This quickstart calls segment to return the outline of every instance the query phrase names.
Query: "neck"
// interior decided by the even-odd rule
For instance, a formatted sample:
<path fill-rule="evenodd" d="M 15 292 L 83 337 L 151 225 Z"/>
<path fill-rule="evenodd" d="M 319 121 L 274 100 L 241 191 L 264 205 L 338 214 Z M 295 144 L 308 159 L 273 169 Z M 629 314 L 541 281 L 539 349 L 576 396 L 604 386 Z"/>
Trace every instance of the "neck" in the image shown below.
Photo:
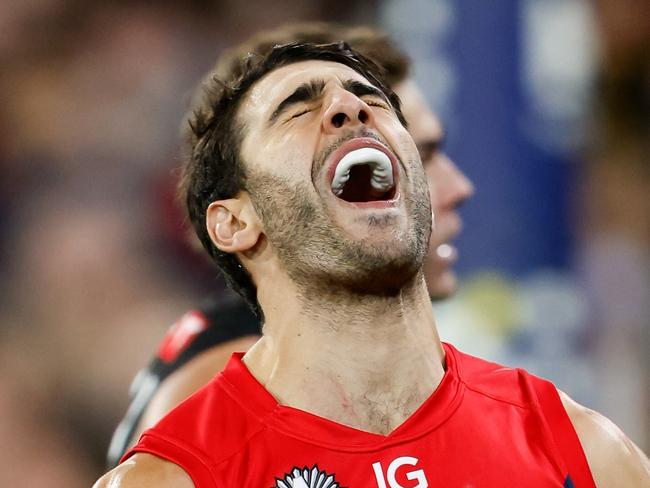
<path fill-rule="evenodd" d="M 279 402 L 365 431 L 384 434 L 391 431 L 409 417 L 436 388 L 444 375 L 444 354 L 437 332 L 425 283 L 420 273 L 414 280 L 393 296 L 384 296 L 336 293 L 320 294 L 318 300 L 310 294 L 309 300 L 288 280 L 278 284 L 276 275 L 273 286 L 258 286 L 258 290 L 267 290 L 258 295 L 266 317 L 263 337 L 245 356 L 244 361 L 251 372 Z"/>

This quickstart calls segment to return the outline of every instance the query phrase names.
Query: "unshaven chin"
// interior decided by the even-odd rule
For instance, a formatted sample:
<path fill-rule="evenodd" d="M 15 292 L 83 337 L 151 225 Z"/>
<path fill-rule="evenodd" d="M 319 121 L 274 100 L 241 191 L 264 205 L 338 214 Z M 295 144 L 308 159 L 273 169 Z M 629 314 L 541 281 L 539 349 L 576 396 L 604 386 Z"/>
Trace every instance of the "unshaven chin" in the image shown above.
<path fill-rule="evenodd" d="M 328 210 L 307 184 L 292 182 L 260 171 L 247 176 L 247 184 L 251 193 L 251 199 L 262 222 L 267 239 L 289 277 L 304 298 L 304 303 L 319 302 L 323 305 L 331 301 L 338 303 L 344 297 L 351 297 L 356 303 L 363 297 L 377 297 L 381 299 L 400 296 L 415 283 L 422 265 L 427 247 L 430 228 L 430 212 L 426 205 L 411 200 L 407 204 L 414 215 L 409 224 L 413 228 L 399 236 L 392 236 L 389 222 L 383 222 L 383 215 L 359 215 L 354 218 L 369 220 L 363 225 L 380 229 L 374 233 L 382 238 L 354 240 L 328 216 Z M 422 197 L 422 201 L 428 203 L 428 198 Z"/>

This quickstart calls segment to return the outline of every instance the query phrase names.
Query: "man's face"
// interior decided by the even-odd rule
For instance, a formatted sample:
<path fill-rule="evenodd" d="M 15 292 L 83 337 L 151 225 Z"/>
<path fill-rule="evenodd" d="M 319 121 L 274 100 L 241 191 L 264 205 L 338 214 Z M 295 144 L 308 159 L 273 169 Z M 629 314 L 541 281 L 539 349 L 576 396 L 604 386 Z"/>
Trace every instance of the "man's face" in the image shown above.
<path fill-rule="evenodd" d="M 434 211 L 435 220 L 428 250 L 423 269 L 430 296 L 434 299 L 446 298 L 456 290 L 457 279 L 452 267 L 457 258 L 457 250 L 450 242 L 461 232 L 462 222 L 457 210 L 458 206 L 473 194 L 473 185 L 446 155 L 441 149 L 444 134 L 440 121 L 429 109 L 420 91 L 412 81 L 406 81 L 396 85 L 395 90 L 402 102 L 403 113 L 409 125 L 409 130 L 418 148 L 429 186 L 431 198 L 431 205 Z"/>
<path fill-rule="evenodd" d="M 289 275 L 298 283 L 328 289 L 337 287 L 360 293 L 390 293 L 398 290 L 419 271 L 426 253 L 431 227 L 431 210 L 424 171 L 412 138 L 399 121 L 385 95 L 354 70 L 338 63 L 321 61 L 305 61 L 279 68 L 266 75 L 251 88 L 238 113 L 238 120 L 244 128 L 241 152 L 251 199 L 264 227 L 264 233 Z"/>

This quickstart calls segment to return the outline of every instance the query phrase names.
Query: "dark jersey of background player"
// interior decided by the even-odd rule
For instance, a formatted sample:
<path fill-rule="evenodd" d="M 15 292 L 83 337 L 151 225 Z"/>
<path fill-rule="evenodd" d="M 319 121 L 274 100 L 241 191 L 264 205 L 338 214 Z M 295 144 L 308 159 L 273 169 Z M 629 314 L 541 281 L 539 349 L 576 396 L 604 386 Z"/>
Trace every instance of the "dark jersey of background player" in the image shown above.
<path fill-rule="evenodd" d="M 387 79 L 402 100 L 404 114 L 409 123 L 409 129 L 418 147 L 432 191 L 431 197 L 437 220 L 424 270 L 432 299 L 441 299 L 450 295 L 456 289 L 456 278 L 452 267 L 457 255 L 451 241 L 460 232 L 461 222 L 457 209 L 473 192 L 472 184 L 442 151 L 443 131 L 440 121 L 428 108 L 420 91 L 409 78 L 410 59 L 384 34 L 368 27 L 350 27 L 316 22 L 294 24 L 259 34 L 223 55 L 215 70 L 217 74 L 232 71 L 237 75 L 237 59 L 246 53 L 266 54 L 274 45 L 299 40 L 321 43 L 345 40 L 362 53 L 372 58 L 385 69 Z M 224 366 L 232 351 L 247 350 L 260 334 L 259 321 L 237 295 L 227 292 L 222 296 L 206 300 L 202 306 L 185 314 L 172 326 L 149 365 L 136 376 L 131 388 L 131 404 L 115 432 L 109 448 L 107 464 L 113 468 L 129 446 L 133 444 L 144 429 L 152 425 L 180 401 L 204 384 Z"/>

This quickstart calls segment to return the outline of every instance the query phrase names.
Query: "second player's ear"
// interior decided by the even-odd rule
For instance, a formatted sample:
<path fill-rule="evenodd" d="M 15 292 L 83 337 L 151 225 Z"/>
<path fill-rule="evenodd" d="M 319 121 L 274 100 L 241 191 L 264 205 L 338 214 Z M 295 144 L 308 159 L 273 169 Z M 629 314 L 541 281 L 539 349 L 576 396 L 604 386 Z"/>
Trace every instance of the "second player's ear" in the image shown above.
<path fill-rule="evenodd" d="M 249 251 L 256 246 L 262 232 L 262 228 L 258 217 L 248 196 L 244 193 L 235 198 L 212 202 L 206 212 L 206 226 L 211 239 L 217 248 L 225 252 L 233 253 Z"/>

